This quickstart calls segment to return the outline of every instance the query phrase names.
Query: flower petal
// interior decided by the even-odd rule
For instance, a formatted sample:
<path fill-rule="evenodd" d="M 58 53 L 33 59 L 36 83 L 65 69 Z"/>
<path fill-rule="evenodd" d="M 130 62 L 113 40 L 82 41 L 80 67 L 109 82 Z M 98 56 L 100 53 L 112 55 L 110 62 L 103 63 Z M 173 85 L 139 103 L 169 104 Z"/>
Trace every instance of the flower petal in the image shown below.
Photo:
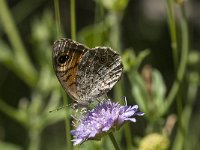
<path fill-rule="evenodd" d="M 108 134 L 110 130 L 117 128 L 120 128 L 122 124 L 128 121 L 132 122 L 136 122 L 135 116 L 141 116 L 145 114 L 143 113 L 138 111 L 138 105 L 130 106 L 126 106 L 128 105 L 123 106 L 118 103 L 111 102 L 109 98 L 108 100 L 104 100 L 103 102 L 98 104 L 95 108 L 85 114 L 85 117 L 79 118 L 73 118 L 79 121 L 79 125 L 74 125 L 77 126 L 75 130 L 71 130 L 71 134 L 75 137 L 74 141 L 73 139 L 74 145 L 80 144 L 90 139 L 99 139 L 106 134 Z"/>

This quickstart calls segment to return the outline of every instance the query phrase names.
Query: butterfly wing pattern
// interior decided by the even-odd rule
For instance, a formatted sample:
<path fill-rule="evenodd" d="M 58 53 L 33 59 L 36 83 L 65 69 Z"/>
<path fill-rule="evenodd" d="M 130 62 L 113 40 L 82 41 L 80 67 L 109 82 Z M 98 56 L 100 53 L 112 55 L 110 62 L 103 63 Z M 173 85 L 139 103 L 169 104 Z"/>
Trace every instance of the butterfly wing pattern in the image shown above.
<path fill-rule="evenodd" d="M 119 54 L 118 54 L 110 48 L 108 47 L 97 47 L 92 49 L 84 54 L 81 62 L 78 66 L 77 79 L 77 93 L 79 97 L 78 103 L 86 103 L 86 105 L 101 96 L 105 94 L 112 89 L 112 88 L 120 78 L 122 74 L 123 68 Z"/>
<path fill-rule="evenodd" d="M 121 77 L 123 71 L 123 67 L 120 56 L 115 51 L 108 47 L 97 47 L 90 49 L 79 43 L 70 39 L 61 39 L 55 42 L 54 41 L 53 56 L 53 64 L 56 75 L 61 84 L 65 90 L 76 103 L 79 106 L 85 106 L 85 107 L 96 100 L 100 97 L 107 94 L 107 92 L 111 90 L 116 83 Z"/>
<path fill-rule="evenodd" d="M 67 39 L 63 38 L 54 42 L 53 49 L 52 59 L 53 63 L 53 67 L 56 75 L 60 83 L 69 96 L 76 101 L 79 98 L 76 91 L 76 76 L 78 68 L 78 66 L 81 62 L 83 54 L 87 51 L 90 50 L 82 44 L 79 43 L 70 39 Z"/>

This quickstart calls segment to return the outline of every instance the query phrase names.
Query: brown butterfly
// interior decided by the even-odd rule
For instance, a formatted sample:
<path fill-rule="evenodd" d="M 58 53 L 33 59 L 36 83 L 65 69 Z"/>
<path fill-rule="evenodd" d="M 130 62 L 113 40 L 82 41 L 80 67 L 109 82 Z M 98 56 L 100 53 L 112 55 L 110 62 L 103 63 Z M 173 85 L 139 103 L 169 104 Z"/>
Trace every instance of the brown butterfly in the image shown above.
<path fill-rule="evenodd" d="M 66 92 L 67 92 L 72 99 L 76 101 L 76 104 L 83 106 L 86 106 L 100 97 L 106 95 L 112 88 L 120 78 L 122 74 L 123 70 L 123 66 L 119 55 L 109 47 L 101 47 L 89 48 L 77 42 L 70 39 L 66 39 L 62 38 L 62 39 L 55 41 L 53 47 L 53 53 L 52 58 L 53 62 L 53 66 L 58 79 Z"/>

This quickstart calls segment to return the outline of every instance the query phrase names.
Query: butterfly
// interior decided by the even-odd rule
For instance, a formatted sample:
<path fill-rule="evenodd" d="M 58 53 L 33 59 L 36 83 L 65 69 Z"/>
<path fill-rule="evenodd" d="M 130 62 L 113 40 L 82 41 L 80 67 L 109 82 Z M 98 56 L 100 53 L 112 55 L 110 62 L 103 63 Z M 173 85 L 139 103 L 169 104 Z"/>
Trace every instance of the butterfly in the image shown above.
<path fill-rule="evenodd" d="M 52 55 L 53 67 L 56 75 L 59 81 L 64 89 L 68 94 L 75 102 L 78 106 L 87 107 L 91 103 L 95 101 L 99 98 L 106 95 L 120 79 L 123 71 L 123 67 L 120 56 L 113 50 L 109 47 L 101 47 L 89 48 L 82 44 L 77 42 L 70 39 L 63 38 L 54 42 Z"/>

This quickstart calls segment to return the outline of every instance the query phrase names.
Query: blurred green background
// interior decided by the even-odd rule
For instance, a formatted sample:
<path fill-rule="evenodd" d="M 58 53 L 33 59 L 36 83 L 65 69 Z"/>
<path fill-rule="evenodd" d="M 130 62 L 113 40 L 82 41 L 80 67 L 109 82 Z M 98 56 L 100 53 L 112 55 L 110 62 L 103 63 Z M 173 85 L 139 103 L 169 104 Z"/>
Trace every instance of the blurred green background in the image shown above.
<path fill-rule="evenodd" d="M 71 38 L 90 47 L 101 46 L 109 46 L 121 54 L 124 67 L 124 74 L 121 80 L 109 94 L 112 100 L 117 101 L 123 104 L 123 96 L 127 97 L 128 105 L 138 104 L 141 111 L 145 113 L 144 117 L 138 118 L 136 123 L 127 124 L 114 134 L 119 144 L 121 149 L 158 150 L 198 150 L 200 143 L 200 108 L 200 93 L 199 89 L 200 81 L 200 0 L 194 0 L 82 0 L 0 0 L 0 150 L 40 150 L 101 149 L 115 149 L 107 136 L 100 141 L 89 141 L 79 146 L 73 147 L 69 130 L 72 128 L 70 116 L 71 112 L 69 107 L 50 113 L 48 112 L 71 102 L 62 89 L 53 71 L 51 56 L 53 42 L 62 37 Z"/>

